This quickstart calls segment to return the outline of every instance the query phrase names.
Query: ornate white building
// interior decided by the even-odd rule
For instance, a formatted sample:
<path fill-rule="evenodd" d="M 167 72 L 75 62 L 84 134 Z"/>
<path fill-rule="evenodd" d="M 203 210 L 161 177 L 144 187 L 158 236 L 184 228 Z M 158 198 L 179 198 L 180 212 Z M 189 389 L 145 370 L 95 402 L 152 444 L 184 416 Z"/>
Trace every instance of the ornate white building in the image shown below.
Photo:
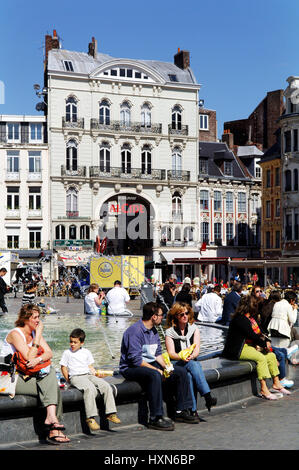
<path fill-rule="evenodd" d="M 2 250 L 11 249 L 19 253 L 21 258 L 37 259 L 42 250 L 50 249 L 49 218 L 49 196 L 48 149 L 46 133 L 46 117 L 23 115 L 0 115 L 0 183 L 3 200 L 0 210 L 0 220 L 2 228 L 0 234 L 0 246 Z"/>
<path fill-rule="evenodd" d="M 108 239 L 108 252 L 118 254 L 145 254 L 148 261 L 161 262 L 166 261 L 170 263 L 183 252 L 187 252 L 189 257 L 198 257 L 199 231 L 197 212 L 198 144 L 198 86 L 189 64 L 189 52 L 179 50 L 174 59 L 174 64 L 152 60 L 139 60 L 114 58 L 97 51 L 97 44 L 93 37 L 88 53 L 61 50 L 54 31 L 54 36 L 46 37 L 46 60 L 45 65 L 48 108 L 47 117 L 50 159 L 51 219 L 53 247 L 58 250 L 69 247 L 93 250 L 93 245 L 97 236 Z"/>

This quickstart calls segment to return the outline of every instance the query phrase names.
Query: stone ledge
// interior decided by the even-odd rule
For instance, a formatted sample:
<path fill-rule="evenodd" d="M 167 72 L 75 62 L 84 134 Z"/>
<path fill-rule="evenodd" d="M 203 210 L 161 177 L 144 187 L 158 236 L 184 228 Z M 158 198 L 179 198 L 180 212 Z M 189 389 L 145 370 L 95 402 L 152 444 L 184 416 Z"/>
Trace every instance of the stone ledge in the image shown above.
<path fill-rule="evenodd" d="M 218 399 L 218 405 L 224 405 L 254 395 L 256 391 L 255 363 L 248 361 L 231 361 L 211 354 L 202 358 L 202 364 L 206 378 L 214 394 Z M 7 443 L 36 440 L 42 438 L 42 432 L 43 414 L 38 406 L 38 400 L 33 396 L 16 395 L 14 399 L 4 396 L 0 396 L 0 420 L 1 424 L 0 445 Z M 147 414 L 147 407 L 141 387 L 138 383 L 125 380 L 116 370 L 114 376 L 105 378 L 113 387 L 115 391 L 118 413 L 124 425 L 139 423 L 144 424 Z M 62 391 L 64 415 L 64 421 L 68 434 L 89 433 L 85 421 L 83 395 L 79 390 L 71 387 Z M 107 429 L 108 424 L 101 412 L 101 396 L 98 400 L 100 413 L 99 420 L 102 429 Z M 198 399 L 198 409 L 204 409 L 203 400 Z M 114 428 L 113 424 L 109 423 L 110 427 Z"/>

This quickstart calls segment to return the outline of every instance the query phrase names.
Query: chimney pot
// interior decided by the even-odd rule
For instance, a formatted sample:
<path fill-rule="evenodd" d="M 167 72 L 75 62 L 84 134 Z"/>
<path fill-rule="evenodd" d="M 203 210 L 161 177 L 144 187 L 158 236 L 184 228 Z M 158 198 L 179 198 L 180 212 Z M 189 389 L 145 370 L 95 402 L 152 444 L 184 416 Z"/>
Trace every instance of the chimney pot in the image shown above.
<path fill-rule="evenodd" d="M 178 67 L 184 70 L 185 69 L 187 69 L 190 65 L 190 55 L 189 51 L 182 50 L 178 49 L 178 52 L 175 54 L 174 59 L 174 64 Z"/>

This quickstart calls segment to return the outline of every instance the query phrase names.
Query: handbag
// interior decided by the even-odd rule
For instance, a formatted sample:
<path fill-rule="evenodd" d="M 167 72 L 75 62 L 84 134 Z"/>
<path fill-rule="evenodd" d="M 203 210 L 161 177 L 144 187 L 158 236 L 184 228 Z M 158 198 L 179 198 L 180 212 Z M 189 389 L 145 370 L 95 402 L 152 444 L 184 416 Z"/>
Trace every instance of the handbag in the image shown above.
<path fill-rule="evenodd" d="M 9 395 L 11 399 L 14 398 L 18 376 L 16 373 L 16 369 L 15 364 L 11 363 L 13 362 L 7 363 L 6 362 L 0 364 L 0 394 L 3 395 Z M 10 355 L 9 360 L 12 359 Z"/>
<path fill-rule="evenodd" d="M 37 376 L 40 371 L 45 368 L 51 364 L 51 360 L 49 359 L 45 361 L 39 363 L 35 366 L 30 368 L 27 367 L 27 362 L 28 362 L 19 351 L 18 351 L 13 354 L 12 359 L 12 360 L 16 367 L 16 370 L 22 374 L 23 375 L 31 377 L 36 376 Z M 40 345 L 38 349 L 37 357 L 43 354 L 44 350 Z"/>

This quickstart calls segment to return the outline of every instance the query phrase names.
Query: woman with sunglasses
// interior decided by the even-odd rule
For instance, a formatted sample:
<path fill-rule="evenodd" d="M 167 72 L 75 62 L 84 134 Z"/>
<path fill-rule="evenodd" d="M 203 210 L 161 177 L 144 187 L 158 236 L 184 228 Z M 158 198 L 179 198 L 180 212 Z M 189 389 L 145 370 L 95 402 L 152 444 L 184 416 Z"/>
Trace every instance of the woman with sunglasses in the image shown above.
<path fill-rule="evenodd" d="M 165 333 L 166 335 L 165 342 L 168 353 L 172 360 L 177 361 L 177 365 L 186 367 L 188 374 L 192 398 L 192 407 L 191 414 L 199 419 L 197 412 L 197 392 L 205 398 L 206 406 L 209 411 L 211 407 L 216 405 L 217 399 L 211 396 L 210 388 L 206 380 L 201 364 L 197 359 L 200 351 L 200 335 L 198 327 L 194 323 L 194 316 L 193 311 L 189 305 L 185 303 L 175 303 L 168 313 L 167 318 L 167 324 L 168 328 Z M 191 346 L 192 344 L 196 345 L 191 355 L 183 361 L 177 353 Z"/>

